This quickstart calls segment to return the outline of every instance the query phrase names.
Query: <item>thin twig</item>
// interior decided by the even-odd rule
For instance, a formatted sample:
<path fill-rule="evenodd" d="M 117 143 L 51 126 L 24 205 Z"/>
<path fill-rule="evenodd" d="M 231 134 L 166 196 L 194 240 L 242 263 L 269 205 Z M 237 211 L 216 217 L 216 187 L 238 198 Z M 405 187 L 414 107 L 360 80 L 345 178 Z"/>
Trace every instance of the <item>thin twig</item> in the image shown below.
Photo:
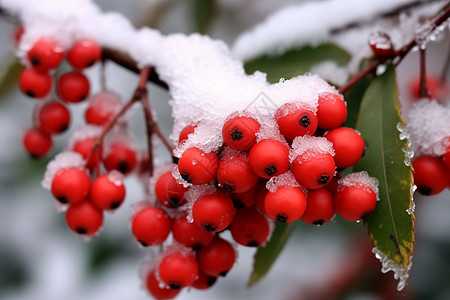
<path fill-rule="evenodd" d="M 443 64 L 443 68 L 440 75 L 440 78 L 442 82 L 445 82 L 447 78 L 447 74 L 450 67 L 450 38 L 447 40 L 449 41 L 447 53 L 445 63 Z"/>
<path fill-rule="evenodd" d="M 420 50 L 420 78 L 419 97 L 422 98 L 426 98 L 430 99 L 431 97 L 428 88 L 426 78 L 427 77 L 426 70 L 426 49 L 422 48 Z"/>

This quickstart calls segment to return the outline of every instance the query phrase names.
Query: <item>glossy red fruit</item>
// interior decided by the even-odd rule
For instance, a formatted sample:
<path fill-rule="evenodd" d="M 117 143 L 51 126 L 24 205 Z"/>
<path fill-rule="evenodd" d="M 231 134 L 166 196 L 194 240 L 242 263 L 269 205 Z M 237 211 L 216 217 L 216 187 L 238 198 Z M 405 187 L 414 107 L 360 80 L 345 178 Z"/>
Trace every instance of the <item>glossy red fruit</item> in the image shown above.
<path fill-rule="evenodd" d="M 187 140 L 190 134 L 194 133 L 197 126 L 198 125 L 188 125 L 180 132 L 179 139 L 179 143 L 180 145 L 183 141 Z"/>
<path fill-rule="evenodd" d="M 53 101 L 45 104 L 39 111 L 38 115 L 38 119 L 39 127 L 45 132 L 49 134 L 58 134 L 64 132 L 69 126 L 71 119 L 70 112 L 66 106 L 59 102 Z"/>
<path fill-rule="evenodd" d="M 200 270 L 199 271 L 198 276 L 197 278 L 192 285 L 192 287 L 196 289 L 203 290 L 207 289 L 213 286 L 216 281 L 217 281 L 217 277 L 209 275 Z"/>
<path fill-rule="evenodd" d="M 251 189 L 255 186 L 258 181 L 258 177 L 253 171 L 249 163 L 248 154 L 244 153 L 230 153 L 229 155 L 225 155 L 221 160 L 218 167 L 217 172 L 217 179 L 219 183 L 223 188 L 229 192 L 242 193 L 247 191 Z"/>
<path fill-rule="evenodd" d="M 53 179 L 51 186 L 51 191 L 53 195 L 60 203 L 65 204 L 74 205 L 80 203 L 85 200 L 88 195 L 90 188 L 91 184 L 89 176 L 86 170 L 75 167 L 71 167 L 67 168 L 64 168 L 57 171 Z"/>
<path fill-rule="evenodd" d="M 89 94 L 90 88 L 89 81 L 85 75 L 79 72 L 75 71 L 65 73 L 58 78 L 57 87 L 58 94 L 61 99 L 68 102 L 73 103 L 77 103 L 82 101 L 86 99 Z"/>
<path fill-rule="evenodd" d="M 213 152 L 205 153 L 201 150 L 197 148 L 193 147 L 185 151 L 180 158 L 178 162 L 178 167 L 182 178 L 186 181 L 195 185 L 201 185 L 206 184 L 216 177 L 217 170 L 218 166 L 218 160 L 217 155 Z"/>
<path fill-rule="evenodd" d="M 262 213 L 266 213 L 265 210 L 265 198 L 268 192 L 266 185 L 267 181 L 263 180 L 260 180 L 257 185 L 256 188 L 256 203 L 258 208 Z"/>
<path fill-rule="evenodd" d="M 210 244 L 204 247 L 197 252 L 197 259 L 199 266 L 200 270 L 201 270 L 208 275 L 215 277 L 221 276 L 225 276 L 233 266 L 235 262 L 236 258 L 236 254 L 234 249 L 232 245 L 227 241 L 223 239 L 218 236 L 216 236 Z"/>
<path fill-rule="evenodd" d="M 289 155 L 289 149 L 284 144 L 277 140 L 270 139 L 266 139 L 254 144 L 250 150 L 249 155 L 249 162 L 252 169 L 258 176 L 269 179 L 274 176 L 277 176 L 282 174 L 288 170 L 290 166 Z"/>
<path fill-rule="evenodd" d="M 364 153 L 365 149 L 365 145 L 364 141 L 360 135 L 357 131 L 351 128 L 344 127 L 340 127 L 329 131 L 325 136 L 329 141 L 333 143 L 333 147 L 335 151 L 334 159 L 337 167 L 340 168 L 346 168 L 354 165 L 360 160 Z"/>
<path fill-rule="evenodd" d="M 230 231 L 234 240 L 238 243 L 244 246 L 253 247 L 258 247 L 262 245 L 266 242 L 270 232 L 270 227 L 268 221 L 264 215 L 259 212 L 255 206 L 245 208 L 237 211 L 235 216 L 230 226 Z"/>
<path fill-rule="evenodd" d="M 199 268 L 195 256 L 189 252 L 185 251 L 176 251 L 164 257 L 158 266 L 158 270 L 159 276 L 163 282 L 173 289 L 180 289 L 191 285 L 195 280 L 199 272 Z"/>
<path fill-rule="evenodd" d="M 77 41 L 67 53 L 67 57 L 66 58 L 70 65 L 76 69 L 80 70 L 91 66 L 101 59 L 102 51 L 99 45 L 93 40 L 85 38 Z"/>
<path fill-rule="evenodd" d="M 318 127 L 324 130 L 328 130 L 336 128 L 342 125 L 346 119 L 347 115 L 347 107 L 345 102 L 339 95 L 332 93 L 324 93 L 319 95 L 317 111 Z"/>
<path fill-rule="evenodd" d="M 295 137 L 300 136 L 309 135 L 313 135 L 316 130 L 318 125 L 318 121 L 317 117 L 312 110 L 307 107 L 300 105 L 296 103 L 286 103 L 278 109 L 274 115 L 280 130 L 284 137 L 289 141 L 293 141 Z"/>
<path fill-rule="evenodd" d="M 23 137 L 23 145 L 25 149 L 31 157 L 37 158 L 41 158 L 47 155 L 50 151 L 52 147 L 53 143 L 51 137 L 38 128 L 29 128 L 25 133 Z"/>
<path fill-rule="evenodd" d="M 229 195 L 233 202 L 235 208 L 239 209 L 252 206 L 256 203 L 256 186 L 254 187 L 248 191 L 241 193 L 229 193 Z"/>
<path fill-rule="evenodd" d="M 192 214 L 195 224 L 207 231 L 212 231 L 219 232 L 227 228 L 231 222 L 234 215 L 234 206 L 230 197 L 223 193 L 219 192 L 212 193 L 201 196 L 196 200 L 192 208 Z"/>
<path fill-rule="evenodd" d="M 48 95 L 51 89 L 52 85 L 52 79 L 50 75 L 46 72 L 42 72 L 34 68 L 29 68 L 23 70 L 19 78 L 19 87 L 22 92 L 28 96 L 34 98 L 42 98 Z"/>
<path fill-rule="evenodd" d="M 307 203 L 305 211 L 301 218 L 301 220 L 308 224 L 320 226 L 326 223 L 332 219 L 335 213 L 333 197 L 333 194 L 324 188 L 322 189 L 308 191 L 307 199 Z"/>
<path fill-rule="evenodd" d="M 118 208 L 123 202 L 125 198 L 126 192 L 125 186 L 124 186 L 122 174 L 114 171 L 107 174 L 101 175 L 94 179 L 91 186 L 90 194 L 90 198 L 93 203 L 99 208 L 103 210 L 112 210 Z"/>
<path fill-rule="evenodd" d="M 149 293 L 152 297 L 159 300 L 168 299 L 172 299 L 176 297 L 179 293 L 180 291 L 181 290 L 173 289 L 167 286 L 162 287 L 156 276 L 156 274 L 155 270 L 152 270 L 148 275 L 146 281 L 146 286 Z"/>
<path fill-rule="evenodd" d="M 382 31 L 375 31 L 370 34 L 368 43 L 375 55 L 375 56 L 383 58 L 385 57 L 389 57 L 393 54 L 394 50 L 393 47 L 392 42 L 388 34 Z"/>
<path fill-rule="evenodd" d="M 155 207 L 146 207 L 135 214 L 132 219 L 131 224 L 132 233 L 140 244 L 145 247 L 148 246 L 160 245 L 166 240 L 171 230 L 171 222 L 169 217 L 166 212 L 159 208 Z"/>
<path fill-rule="evenodd" d="M 331 180 L 334 175 L 335 171 L 335 163 L 332 155 L 328 153 L 320 153 L 311 151 L 298 156 L 292 163 L 291 168 L 295 178 L 299 184 L 308 189 L 318 189 L 324 187 Z"/>
<path fill-rule="evenodd" d="M 177 181 L 173 176 L 171 171 L 167 171 L 160 176 L 157 181 L 155 185 L 155 192 L 157 200 L 162 204 L 167 207 L 171 208 L 175 208 L 184 205 L 186 201 L 184 194 L 188 189 L 184 187 L 181 183 L 180 185 Z"/>
<path fill-rule="evenodd" d="M 441 192 L 447 187 L 448 183 L 448 170 L 445 165 L 443 161 L 439 157 L 435 157 L 423 155 L 416 158 L 412 163 L 414 178 L 414 183 L 417 187 L 418 192 L 424 195 L 435 195 Z"/>
<path fill-rule="evenodd" d="M 258 121 L 251 117 L 242 115 L 233 117 L 227 120 L 223 127 L 222 131 L 222 135 L 225 143 L 231 148 L 235 150 L 241 151 L 245 151 L 249 150 L 252 145 L 256 142 L 256 133 L 259 131 L 260 125 Z"/>
<path fill-rule="evenodd" d="M 182 214 L 173 221 L 172 228 L 172 233 L 175 240 L 184 245 L 191 248 L 196 251 L 209 244 L 212 240 L 214 236 L 213 232 L 204 230 L 192 222 L 188 222 L 186 215 Z"/>
<path fill-rule="evenodd" d="M 32 66 L 40 70 L 45 72 L 58 67 L 62 60 L 64 56 L 64 49 L 54 38 L 50 37 L 43 37 L 36 41 L 32 48 L 28 51 L 27 56 Z"/>
<path fill-rule="evenodd" d="M 117 170 L 126 175 L 130 173 L 135 168 L 137 161 L 136 153 L 133 149 L 128 146 L 124 144 L 118 143 L 114 143 L 110 148 L 103 161 L 105 168 L 109 171 L 113 170 Z"/>
<path fill-rule="evenodd" d="M 338 172 L 337 171 L 335 175 L 324 188 L 326 189 L 334 195 L 336 191 L 338 186 L 338 182 L 341 177 L 340 173 Z"/>
<path fill-rule="evenodd" d="M 72 150 L 82 155 L 83 159 L 88 159 L 86 166 L 88 168 L 95 168 L 100 162 L 102 154 L 102 147 L 100 147 L 92 152 L 92 155 L 91 152 L 93 148 L 93 145 L 96 139 L 95 137 L 91 137 L 93 138 L 88 138 L 80 140 L 75 143 Z"/>
<path fill-rule="evenodd" d="M 97 94 L 90 97 L 88 103 L 88 107 L 85 112 L 85 119 L 87 123 L 100 126 L 104 125 L 119 112 L 122 106 L 122 103 L 119 97 L 115 94 L 107 91 L 102 92 Z"/>
<path fill-rule="evenodd" d="M 282 186 L 278 186 L 275 192 L 268 192 L 265 198 L 264 203 L 265 213 L 272 219 L 276 221 L 286 223 L 290 223 L 295 221 L 299 219 L 303 214 L 305 210 L 306 206 L 306 195 L 300 187 Z"/>
<path fill-rule="evenodd" d="M 103 215 L 102 211 L 93 204 L 93 203 L 86 199 L 81 202 L 76 204 L 70 205 L 66 213 L 66 220 L 67 224 L 71 230 L 81 235 L 93 235 L 99 231 L 103 223 Z"/>
<path fill-rule="evenodd" d="M 339 184 L 336 192 L 334 196 L 334 202 L 336 211 L 340 216 L 349 221 L 357 221 L 361 219 L 366 217 L 372 213 L 376 206 L 377 199 L 375 193 L 371 187 L 364 185 L 357 184 L 351 185 L 345 185 Z"/>

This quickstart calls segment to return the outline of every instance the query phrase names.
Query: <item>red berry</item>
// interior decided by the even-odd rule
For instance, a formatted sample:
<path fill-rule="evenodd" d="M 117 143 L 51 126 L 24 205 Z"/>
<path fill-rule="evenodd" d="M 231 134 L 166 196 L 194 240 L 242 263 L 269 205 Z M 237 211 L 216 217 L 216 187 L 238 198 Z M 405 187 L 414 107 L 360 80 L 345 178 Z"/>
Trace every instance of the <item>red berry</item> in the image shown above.
<path fill-rule="evenodd" d="M 68 52 L 66 58 L 70 65 L 76 69 L 80 70 L 91 66 L 101 59 L 102 51 L 99 45 L 95 41 L 85 38 L 87 39 L 82 39 L 76 42 Z"/>
<path fill-rule="evenodd" d="M 448 183 L 448 171 L 444 163 L 440 158 L 424 155 L 416 158 L 412 163 L 414 174 L 414 184 L 416 185 L 419 192 L 424 195 L 434 195 L 439 193 L 447 187 Z"/>
<path fill-rule="evenodd" d="M 265 243 L 269 235 L 270 229 L 268 221 L 265 216 L 260 213 L 255 206 L 245 208 L 237 211 L 235 216 L 230 226 L 230 231 L 232 235 L 234 240 L 238 243 L 244 246 L 253 247 L 258 247 Z"/>
<path fill-rule="evenodd" d="M 45 104 L 39 111 L 38 115 L 39 127 L 45 132 L 49 134 L 58 134 L 64 132 L 69 126 L 71 118 L 70 112 L 66 106 L 59 102 L 53 101 Z"/>
<path fill-rule="evenodd" d="M 215 277 L 221 276 L 225 276 L 233 266 L 235 262 L 236 256 L 235 250 L 231 244 L 227 241 L 223 239 L 218 236 L 216 236 L 210 244 L 204 247 L 197 252 L 197 258 L 200 269 L 201 270 L 208 275 Z"/>
<path fill-rule="evenodd" d="M 60 203 L 74 205 L 79 203 L 83 201 L 88 195 L 91 186 L 90 179 L 88 174 L 85 170 L 75 167 L 70 167 L 68 168 L 64 168 L 57 171 L 53 179 L 51 186 L 51 191 L 53 195 Z"/>
<path fill-rule="evenodd" d="M 58 78 L 57 86 L 58 92 L 59 97 L 63 100 L 72 103 L 76 103 L 82 101 L 87 97 L 89 93 L 90 87 L 89 81 L 84 74 L 76 71 L 73 71 L 65 73 Z"/>
<path fill-rule="evenodd" d="M 171 230 L 171 223 L 170 219 L 166 213 L 162 209 L 155 207 L 147 207 L 136 213 L 133 217 L 131 225 L 133 234 L 139 243 L 145 247 L 146 246 L 160 245 L 165 241 L 169 234 Z"/>
<path fill-rule="evenodd" d="M 252 145 L 256 142 L 256 134 L 261 126 L 258 121 L 251 117 L 242 115 L 233 117 L 227 120 L 223 127 L 222 131 L 222 135 L 225 143 L 231 148 L 235 150 L 241 151 L 245 151 L 249 150 Z"/>
<path fill-rule="evenodd" d="M 218 166 L 218 160 L 217 155 L 213 152 L 205 153 L 201 150 L 197 148 L 193 147 L 185 151 L 180 158 L 178 162 L 178 167 L 182 178 L 186 181 L 195 185 L 201 185 L 206 184 L 216 177 L 217 170 Z"/>
<path fill-rule="evenodd" d="M 301 105 L 296 103 L 286 103 L 277 110 L 275 114 L 275 118 L 278 124 L 280 131 L 283 135 L 288 141 L 293 141 L 295 137 L 300 136 L 309 135 L 313 135 L 316 130 L 318 125 L 318 121 L 317 117 L 312 110 L 307 107 Z"/>
<path fill-rule="evenodd" d="M 212 193 L 201 196 L 196 200 L 192 208 L 192 213 L 195 224 L 207 231 L 212 231 L 219 232 L 227 228 L 233 219 L 234 213 L 234 206 L 230 197 L 223 193 L 219 192 Z"/>
<path fill-rule="evenodd" d="M 448 95 L 448 91 L 446 91 L 446 86 L 445 82 L 442 82 L 438 77 L 433 74 L 428 73 L 425 79 L 428 91 L 430 95 L 433 99 L 442 100 Z M 411 80 L 410 85 L 410 92 L 412 97 L 417 100 L 421 98 L 420 95 L 420 76 L 416 76 Z"/>
<path fill-rule="evenodd" d="M 101 159 L 102 147 L 100 147 L 90 154 L 93 148 L 93 145 L 96 139 L 97 138 L 93 137 L 91 138 L 87 138 L 76 142 L 73 147 L 73 151 L 74 151 L 82 155 L 83 159 L 89 159 L 86 164 L 87 169 L 88 168 L 94 168 L 98 165 L 99 165 Z"/>
<path fill-rule="evenodd" d="M 337 171 L 335 175 L 324 188 L 326 189 L 334 195 L 337 189 L 338 183 L 338 181 L 341 177 L 340 173 L 338 172 Z"/>
<path fill-rule="evenodd" d="M 158 267 L 159 275 L 162 281 L 170 287 L 174 289 L 180 289 L 191 285 L 195 280 L 198 274 L 199 269 L 198 266 L 197 261 L 194 255 L 186 251 L 176 251 L 164 257 L 160 263 Z"/>
<path fill-rule="evenodd" d="M 262 213 L 266 213 L 265 210 L 265 198 L 268 192 L 267 188 L 266 187 L 266 181 L 262 180 L 260 180 L 257 185 L 256 188 L 256 203 L 258 208 Z"/>
<path fill-rule="evenodd" d="M 122 106 L 122 102 L 118 96 L 111 92 L 105 91 L 94 95 L 89 98 L 88 107 L 85 112 L 85 119 L 87 123 L 100 126 L 104 125 L 114 116 L 118 113 Z"/>
<path fill-rule="evenodd" d="M 202 290 L 210 288 L 217 280 L 217 277 L 209 275 L 200 270 L 199 271 L 198 276 L 197 278 L 191 286 L 197 289 Z"/>
<path fill-rule="evenodd" d="M 23 138 L 23 145 L 25 149 L 29 154 L 31 156 L 35 158 L 39 158 L 43 157 L 48 154 L 52 147 L 53 143 L 51 137 L 45 133 L 41 130 L 36 128 L 29 128 L 26 132 Z"/>
<path fill-rule="evenodd" d="M 54 39 L 50 37 L 43 37 L 35 42 L 35 43 L 29 51 L 27 55 L 28 59 L 33 66 L 44 72 L 53 69 L 57 68 L 61 62 L 64 56 L 64 50 L 60 44 Z"/>
<path fill-rule="evenodd" d="M 172 299 L 176 297 L 180 291 L 178 288 L 178 290 L 167 287 L 166 286 L 162 287 L 156 276 L 155 272 L 153 269 L 148 275 L 146 281 L 146 285 L 148 292 L 149 290 L 150 295 L 156 299 L 162 300 L 165 299 Z"/>
<path fill-rule="evenodd" d="M 333 194 L 326 189 L 325 188 L 321 189 L 308 191 L 306 209 L 304 213 L 301 218 L 305 223 L 312 225 L 322 225 L 326 223 L 332 219 L 335 213 L 333 197 Z"/>
<path fill-rule="evenodd" d="M 298 156 L 292 163 L 292 172 L 297 182 L 303 186 L 308 189 L 318 189 L 324 187 L 331 179 L 334 175 L 335 171 L 335 163 L 332 155 L 328 153 L 321 153 L 310 151 Z"/>
<path fill-rule="evenodd" d="M 194 250 L 198 250 L 205 246 L 209 244 L 213 238 L 214 234 L 201 228 L 195 224 L 188 222 L 185 213 L 176 218 L 173 222 L 172 229 L 172 233 L 175 240 L 184 245 L 193 249 Z"/>
<path fill-rule="evenodd" d="M 126 192 L 123 180 L 122 174 L 114 171 L 108 174 L 102 175 L 93 180 L 90 193 L 90 198 L 93 203 L 99 208 L 103 210 L 109 210 L 118 208 L 123 202 L 125 198 Z"/>
<path fill-rule="evenodd" d="M 380 31 L 375 31 L 370 34 L 369 41 L 368 40 L 369 45 L 374 53 L 377 57 L 388 57 L 392 55 L 394 51 L 392 43 L 390 38 L 388 34 L 384 32 Z"/>
<path fill-rule="evenodd" d="M 347 107 L 345 102 L 339 95 L 332 93 L 324 93 L 319 95 L 317 111 L 318 127 L 324 130 L 328 130 L 339 127 L 343 124 L 346 119 L 347 115 Z"/>
<path fill-rule="evenodd" d="M 190 134 L 194 133 L 197 126 L 198 125 L 188 125 L 180 132 L 179 139 L 179 143 L 180 145 L 183 141 L 187 140 Z"/>
<path fill-rule="evenodd" d="M 375 208 L 377 200 L 377 197 L 372 185 L 356 180 L 348 179 L 361 173 L 352 173 L 342 178 L 339 182 L 337 190 L 334 196 L 334 202 L 336 211 L 340 216 L 349 221 L 357 221 L 371 214 Z"/>
<path fill-rule="evenodd" d="M 328 132 L 325 136 L 328 140 L 332 142 L 335 153 L 334 159 L 337 167 L 340 168 L 346 168 L 354 165 L 360 160 L 364 153 L 365 149 L 365 145 L 364 141 L 360 135 L 357 131 L 351 128 L 343 127 L 339 127 Z"/>
<path fill-rule="evenodd" d="M 229 195 L 231 198 L 233 202 L 235 208 L 239 209 L 252 206 L 256 203 L 256 186 L 254 187 L 248 191 L 241 193 L 230 193 Z"/>
<path fill-rule="evenodd" d="M 171 171 L 168 171 L 160 176 L 157 181 L 155 185 L 155 193 L 158 201 L 162 204 L 167 207 L 172 208 L 178 207 L 183 205 L 186 203 L 186 199 L 184 197 L 184 193 L 188 190 L 183 185 L 178 183 L 176 179 L 173 176 Z"/>
<path fill-rule="evenodd" d="M 29 68 L 23 70 L 19 78 L 19 87 L 22 92 L 28 96 L 34 98 L 42 98 L 46 96 L 50 92 L 52 85 L 52 80 L 51 76 L 47 73 L 39 71 L 34 68 Z"/>
<path fill-rule="evenodd" d="M 264 202 L 265 211 L 268 216 L 272 219 L 279 222 L 288 223 L 294 222 L 302 216 L 305 210 L 306 206 L 306 195 L 300 187 L 282 186 L 278 186 L 275 192 L 271 192 L 269 191 L 266 196 Z"/>
<path fill-rule="evenodd" d="M 220 185 L 226 190 L 230 192 L 242 193 L 247 191 L 251 189 L 255 186 L 258 181 L 258 177 L 252 170 L 249 164 L 248 154 L 244 153 L 228 153 L 223 156 L 219 164 L 217 171 L 217 179 Z"/>
<path fill-rule="evenodd" d="M 137 160 L 136 152 L 125 144 L 116 143 L 110 146 L 109 152 L 106 156 L 103 161 L 105 168 L 109 171 L 113 170 L 117 170 L 124 174 L 128 174 L 135 168 Z"/>
<path fill-rule="evenodd" d="M 103 222 L 103 215 L 102 211 L 93 204 L 93 203 L 86 199 L 81 202 L 76 204 L 70 205 L 66 213 L 66 220 L 67 224 L 71 230 L 81 235 L 92 235 L 98 232 Z"/>
<path fill-rule="evenodd" d="M 249 153 L 249 162 L 252 169 L 258 176 L 269 179 L 274 176 L 277 176 L 282 174 L 288 170 L 290 166 L 289 155 L 289 149 L 279 141 L 271 139 L 267 139 L 259 142 L 252 146 Z"/>

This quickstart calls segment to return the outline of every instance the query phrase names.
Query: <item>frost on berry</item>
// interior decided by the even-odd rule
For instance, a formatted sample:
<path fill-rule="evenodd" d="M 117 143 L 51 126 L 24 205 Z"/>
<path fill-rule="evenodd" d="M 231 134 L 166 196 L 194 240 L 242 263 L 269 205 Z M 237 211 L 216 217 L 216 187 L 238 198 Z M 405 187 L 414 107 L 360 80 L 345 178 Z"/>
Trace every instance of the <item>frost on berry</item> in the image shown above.
<path fill-rule="evenodd" d="M 298 183 L 295 178 L 293 174 L 289 169 L 288 171 L 278 176 L 275 176 L 270 179 L 266 184 L 266 189 L 273 193 L 277 190 L 278 186 L 280 186 L 301 187 L 303 189 Z"/>
<path fill-rule="evenodd" d="M 346 187 L 358 187 L 363 189 L 369 192 L 374 192 L 378 202 L 379 200 L 379 191 L 378 187 L 379 183 L 375 177 L 370 177 L 366 171 L 357 172 L 351 173 L 339 179 L 338 184 L 338 189 Z"/>
<path fill-rule="evenodd" d="M 259 142 L 266 139 L 271 139 L 279 141 L 284 145 L 288 147 L 288 142 L 287 144 L 286 140 L 281 133 L 275 120 L 272 116 L 264 116 L 260 118 L 261 127 L 260 130 L 256 133 L 257 141 L 258 142 Z"/>
<path fill-rule="evenodd" d="M 72 150 L 77 142 L 81 141 L 86 139 L 99 137 L 102 131 L 102 127 L 93 125 L 85 125 L 76 129 L 72 134 L 68 141 L 67 145 L 66 150 Z"/>
<path fill-rule="evenodd" d="M 296 137 L 292 143 L 292 149 L 290 152 L 290 158 L 291 162 L 295 160 L 298 156 L 302 155 L 303 159 L 308 159 L 308 157 L 313 156 L 319 154 L 323 154 L 330 153 L 333 157 L 335 153 L 333 148 L 333 144 L 324 137 L 318 137 L 306 135 L 302 136 Z"/>
<path fill-rule="evenodd" d="M 48 190 L 51 190 L 51 185 L 54 177 L 57 172 L 62 169 L 72 167 L 76 167 L 80 169 L 84 169 L 85 162 L 82 156 L 78 153 L 71 151 L 64 151 L 54 157 L 54 159 L 50 161 L 47 165 L 46 171 L 43 179 L 41 183 L 42 187 Z"/>
<path fill-rule="evenodd" d="M 155 194 L 155 189 L 156 183 L 161 176 L 162 175 L 166 173 L 166 172 L 173 171 L 176 166 L 175 164 L 171 163 L 166 163 L 156 168 L 153 172 L 153 176 L 149 179 L 148 184 L 147 192 L 150 196 Z"/>
<path fill-rule="evenodd" d="M 93 95 L 88 98 L 88 107 L 85 116 L 88 123 L 99 125 L 103 124 L 120 111 L 122 104 L 120 97 L 115 93 L 111 91 L 106 90 L 100 92 Z"/>
<path fill-rule="evenodd" d="M 187 201 L 186 209 L 187 217 L 188 222 L 192 223 L 194 220 L 192 214 L 193 205 L 194 205 L 196 200 L 200 197 L 204 195 L 212 194 L 216 192 L 217 192 L 217 188 L 215 186 L 209 185 L 204 185 L 198 186 L 193 185 L 189 189 L 184 195 Z"/>
<path fill-rule="evenodd" d="M 121 186 L 123 185 L 123 181 L 124 177 L 122 173 L 116 170 L 113 170 L 108 173 L 108 178 L 113 184 L 117 186 Z"/>

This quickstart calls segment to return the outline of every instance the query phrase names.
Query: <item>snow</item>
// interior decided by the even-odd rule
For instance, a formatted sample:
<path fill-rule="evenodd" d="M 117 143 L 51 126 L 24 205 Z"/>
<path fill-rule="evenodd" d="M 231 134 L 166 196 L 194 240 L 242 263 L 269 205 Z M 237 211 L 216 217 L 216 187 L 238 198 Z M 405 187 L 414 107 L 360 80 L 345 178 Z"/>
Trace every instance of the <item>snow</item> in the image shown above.
<path fill-rule="evenodd" d="M 338 184 L 338 189 L 345 187 L 356 186 L 364 188 L 375 193 L 376 195 L 377 201 L 379 201 L 379 192 L 378 187 L 379 183 L 377 178 L 373 177 L 370 177 L 368 173 L 365 171 L 360 171 L 362 172 L 357 172 L 351 173 L 339 179 Z"/>
<path fill-rule="evenodd" d="M 41 183 L 42 187 L 48 190 L 51 190 L 51 185 L 54 177 L 59 170 L 66 168 L 75 167 L 75 168 L 84 169 L 85 162 L 82 156 L 78 153 L 71 151 L 64 151 L 59 154 L 53 158 L 53 160 L 48 163 L 44 177 Z"/>
<path fill-rule="evenodd" d="M 102 131 L 102 127 L 94 125 L 83 125 L 85 126 L 78 127 L 72 134 L 67 143 L 66 150 L 72 150 L 76 144 L 77 142 L 92 138 L 96 138 L 99 137 Z"/>
<path fill-rule="evenodd" d="M 284 173 L 278 176 L 273 177 L 266 183 L 266 187 L 269 192 L 275 193 L 278 187 L 281 186 L 297 187 L 302 188 L 303 191 L 305 191 L 302 186 L 301 187 L 295 179 L 293 173 L 289 170 Z"/>
<path fill-rule="evenodd" d="M 394 278 L 398 280 L 397 290 L 400 291 L 406 286 L 406 282 L 409 277 L 409 271 L 411 267 L 412 263 L 407 266 L 402 265 L 395 263 L 386 256 L 381 250 L 375 247 L 371 250 L 375 255 L 377 259 L 379 259 L 382 264 L 382 270 L 381 268 L 382 273 L 386 273 L 390 271 L 394 271 Z"/>
<path fill-rule="evenodd" d="M 292 149 L 290 152 L 290 162 L 294 161 L 298 156 L 302 155 L 302 161 L 306 160 L 310 157 L 319 154 L 331 154 L 333 157 L 335 153 L 333 146 L 333 143 L 329 141 L 324 137 L 319 137 L 306 135 L 302 136 L 296 137 L 292 143 Z"/>

